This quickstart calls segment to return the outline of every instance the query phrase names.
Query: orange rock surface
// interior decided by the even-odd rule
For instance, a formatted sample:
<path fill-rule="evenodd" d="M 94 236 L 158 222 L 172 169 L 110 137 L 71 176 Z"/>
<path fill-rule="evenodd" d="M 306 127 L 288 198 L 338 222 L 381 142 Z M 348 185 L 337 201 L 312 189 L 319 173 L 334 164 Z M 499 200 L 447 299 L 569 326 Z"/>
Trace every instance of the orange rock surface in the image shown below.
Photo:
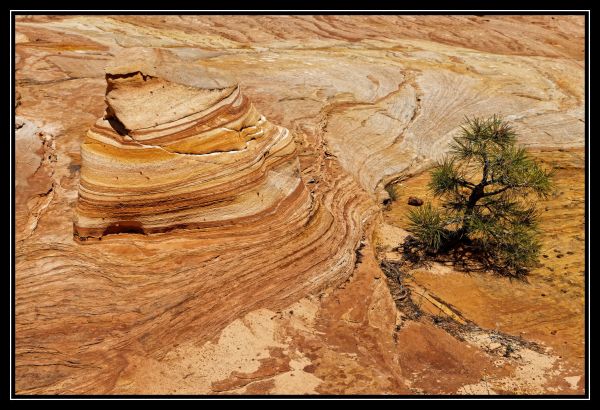
<path fill-rule="evenodd" d="M 16 123 L 15 138 L 16 296 L 16 394 L 581 394 L 584 388 L 583 297 L 584 16 L 18 16 L 16 26 Z M 400 297 L 379 266 L 382 260 L 393 260 L 404 235 L 406 207 L 400 201 L 385 208 L 386 186 L 393 186 L 401 197 L 425 196 L 426 170 L 444 151 L 465 115 L 499 113 L 511 121 L 530 150 L 559 169 L 559 191 L 546 204 L 544 266 L 530 274 L 529 283 L 517 283 L 482 273 L 464 273 L 445 265 L 413 272 L 412 297 L 424 312 L 418 319 L 402 307 Z"/>
<path fill-rule="evenodd" d="M 203 227 L 246 226 L 263 223 L 270 217 L 287 210 L 298 222 L 307 223 L 314 204 L 301 179 L 295 145 L 289 130 L 272 124 L 259 114 L 237 85 L 213 78 L 200 67 L 188 67 L 156 58 L 153 65 L 145 61 L 107 69 L 107 112 L 90 130 L 81 147 L 82 164 L 74 230 L 77 239 L 101 238 L 105 235 L 130 232 L 146 234 Z"/>

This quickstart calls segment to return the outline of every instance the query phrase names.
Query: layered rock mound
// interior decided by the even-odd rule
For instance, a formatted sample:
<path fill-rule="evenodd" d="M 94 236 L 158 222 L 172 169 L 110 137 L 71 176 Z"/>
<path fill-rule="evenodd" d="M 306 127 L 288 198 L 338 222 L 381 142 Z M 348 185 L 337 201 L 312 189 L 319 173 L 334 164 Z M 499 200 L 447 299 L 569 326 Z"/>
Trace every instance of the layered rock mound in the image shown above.
<path fill-rule="evenodd" d="M 119 233 L 148 233 L 163 232 L 178 228 L 193 228 L 242 223 L 259 219 L 299 200 L 307 201 L 307 191 L 300 176 L 295 147 L 291 134 L 287 129 L 271 124 L 242 93 L 238 84 L 228 79 L 220 78 L 200 66 L 172 66 L 168 64 L 157 66 L 141 63 L 107 68 L 106 113 L 89 131 L 81 147 L 81 176 L 74 228 L 74 238 L 81 240 Z"/>

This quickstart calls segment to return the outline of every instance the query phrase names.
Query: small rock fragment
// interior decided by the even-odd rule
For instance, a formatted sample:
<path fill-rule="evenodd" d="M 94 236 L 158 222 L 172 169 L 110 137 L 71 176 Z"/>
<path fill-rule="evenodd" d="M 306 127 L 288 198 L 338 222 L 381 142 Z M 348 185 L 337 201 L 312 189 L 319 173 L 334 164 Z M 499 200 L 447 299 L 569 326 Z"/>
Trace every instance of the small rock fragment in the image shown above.
<path fill-rule="evenodd" d="M 415 206 L 419 206 L 423 205 L 423 201 L 422 199 L 417 197 L 411 196 L 408 200 L 408 205 Z"/>

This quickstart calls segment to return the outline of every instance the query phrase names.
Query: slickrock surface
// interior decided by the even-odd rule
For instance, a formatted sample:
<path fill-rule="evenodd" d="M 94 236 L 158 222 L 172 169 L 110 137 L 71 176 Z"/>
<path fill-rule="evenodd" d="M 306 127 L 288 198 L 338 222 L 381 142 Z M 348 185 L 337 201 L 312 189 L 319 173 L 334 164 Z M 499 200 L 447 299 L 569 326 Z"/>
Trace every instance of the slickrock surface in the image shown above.
<path fill-rule="evenodd" d="M 16 28 L 16 208 L 16 393 L 105 393 L 272 394 L 283 393 L 462 394 L 581 393 L 583 389 L 583 275 L 584 17 L 576 16 L 18 16 Z M 394 248 L 401 243 L 408 195 L 425 198 L 426 169 L 444 150 L 465 115 L 500 113 L 513 122 L 529 148 L 559 168 L 559 192 L 546 203 L 544 265 L 522 284 L 479 273 L 462 273 L 443 265 L 414 273 L 411 286 L 424 313 L 419 319 L 395 306 L 394 283 L 388 283 L 378 263 L 399 257 Z M 387 183 L 393 182 L 401 198 L 386 209 Z"/>

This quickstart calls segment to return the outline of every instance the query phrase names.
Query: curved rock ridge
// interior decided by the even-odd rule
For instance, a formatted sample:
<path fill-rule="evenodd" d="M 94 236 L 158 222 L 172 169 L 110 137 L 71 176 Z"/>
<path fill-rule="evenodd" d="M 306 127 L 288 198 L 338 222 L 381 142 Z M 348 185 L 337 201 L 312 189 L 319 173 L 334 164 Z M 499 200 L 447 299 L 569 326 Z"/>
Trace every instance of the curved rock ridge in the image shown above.
<path fill-rule="evenodd" d="M 232 81 L 215 77 L 202 68 L 185 66 L 177 70 L 168 64 L 159 67 L 142 63 L 107 68 L 106 114 L 89 130 L 81 148 L 81 175 L 74 227 L 74 237 L 80 240 L 118 233 L 148 233 L 163 232 L 178 228 L 208 227 L 252 221 L 298 202 L 294 207 L 310 206 L 310 197 L 301 179 L 295 145 L 290 131 L 267 121 Z"/>

